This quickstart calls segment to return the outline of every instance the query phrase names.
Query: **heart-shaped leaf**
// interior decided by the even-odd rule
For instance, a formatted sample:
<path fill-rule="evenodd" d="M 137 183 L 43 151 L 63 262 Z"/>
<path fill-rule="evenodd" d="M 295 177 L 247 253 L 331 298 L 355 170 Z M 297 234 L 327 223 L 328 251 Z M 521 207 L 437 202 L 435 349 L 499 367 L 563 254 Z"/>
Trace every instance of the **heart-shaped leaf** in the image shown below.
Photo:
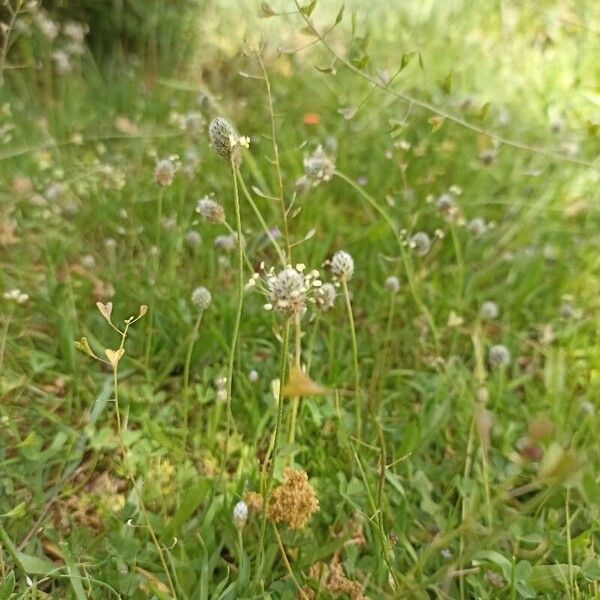
<path fill-rule="evenodd" d="M 110 349 L 105 349 L 105 353 L 113 369 L 116 369 L 119 362 L 122 356 L 124 355 L 125 351 L 123 348 L 121 348 L 115 351 Z"/>
<path fill-rule="evenodd" d="M 112 302 L 109 302 L 105 304 L 97 301 L 96 305 L 99 311 L 106 320 L 110 323 L 111 321 L 111 317 L 113 306 Z"/>

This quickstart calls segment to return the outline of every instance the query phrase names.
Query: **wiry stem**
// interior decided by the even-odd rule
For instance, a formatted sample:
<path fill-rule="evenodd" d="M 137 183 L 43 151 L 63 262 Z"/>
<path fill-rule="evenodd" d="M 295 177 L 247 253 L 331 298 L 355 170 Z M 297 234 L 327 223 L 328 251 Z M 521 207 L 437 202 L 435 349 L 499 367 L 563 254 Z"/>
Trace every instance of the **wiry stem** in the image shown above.
<path fill-rule="evenodd" d="M 334 174 L 347 183 L 365 199 L 369 204 L 385 221 L 391 230 L 398 245 L 403 263 L 407 276 L 410 291 L 414 301 L 428 324 L 434 338 L 437 347 L 439 345 L 439 336 L 432 316 L 419 295 L 414 278 L 414 274 L 406 251 L 405 245 L 397 230 L 395 223 L 383 208 L 379 206 L 376 200 L 354 181 L 342 172 L 336 170 Z"/>
<path fill-rule="evenodd" d="M 203 315 L 203 310 L 200 310 L 194 325 L 190 341 L 187 352 L 184 366 L 183 381 L 184 409 L 184 430 L 182 442 L 182 451 L 185 452 L 188 437 L 189 419 L 190 392 L 189 387 L 189 380 L 191 361 L 194 347 Z"/>
<path fill-rule="evenodd" d="M 128 478 L 136 493 L 138 500 L 140 509 L 153 542 L 157 550 L 163 570 L 167 578 L 170 590 L 173 597 L 177 597 L 170 571 L 165 558 L 164 553 L 150 520 L 149 515 L 144 502 L 142 494 L 135 479 L 134 473 L 128 458 L 128 452 L 125 444 L 124 429 L 121 419 L 118 391 L 118 362 L 113 365 L 113 378 L 115 409 L 116 414 L 118 438 L 124 466 L 125 466 Z M 119 351 L 123 349 L 128 330 L 130 323 L 127 323 L 122 335 Z"/>
<path fill-rule="evenodd" d="M 361 441 L 362 427 L 362 410 L 360 399 L 360 375 L 358 357 L 358 350 L 355 327 L 351 303 L 348 289 L 346 279 L 343 277 L 342 282 L 351 336 L 353 365 L 354 370 L 355 404 L 356 436 L 359 442 Z"/>
<path fill-rule="evenodd" d="M 234 187 L 234 200 L 236 220 L 237 246 L 237 268 L 238 272 L 237 299 L 237 307 L 230 351 L 229 354 L 227 376 L 227 400 L 226 439 L 224 447 L 223 462 L 221 468 L 221 475 L 223 475 L 226 465 L 230 442 L 231 430 L 233 422 L 233 416 L 231 407 L 232 393 L 233 388 L 232 383 L 242 314 L 244 295 L 244 255 L 242 243 L 242 233 L 241 216 L 238 185 L 238 177 L 239 173 L 233 155 L 230 160 L 232 176 Z"/>
<path fill-rule="evenodd" d="M 281 207 L 282 215 L 282 220 L 284 231 L 284 239 L 286 246 L 286 259 L 290 264 L 292 261 L 291 247 L 287 215 L 287 211 L 285 203 L 283 182 L 279 154 L 279 150 L 276 137 L 276 132 L 274 110 L 270 82 L 267 71 L 261 56 L 260 52 L 256 52 L 263 74 L 267 95 L 271 129 L 271 138 L 274 156 L 273 161 L 276 170 L 278 182 L 278 196 Z"/>

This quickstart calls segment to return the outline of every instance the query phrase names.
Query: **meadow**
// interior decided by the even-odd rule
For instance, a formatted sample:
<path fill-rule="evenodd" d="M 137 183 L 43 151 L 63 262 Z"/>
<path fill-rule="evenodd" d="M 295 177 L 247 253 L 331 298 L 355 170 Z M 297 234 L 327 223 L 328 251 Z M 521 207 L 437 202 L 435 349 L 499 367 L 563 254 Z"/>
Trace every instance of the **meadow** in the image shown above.
<path fill-rule="evenodd" d="M 0 78 L 0 600 L 23 599 L 430 599 L 600 598 L 600 390 L 599 303 L 600 5 L 590 0 L 495 1 L 291 0 L 108 2 L 103 12 L 93 0 L 35 2 L 8 0 L 1 9 Z"/>

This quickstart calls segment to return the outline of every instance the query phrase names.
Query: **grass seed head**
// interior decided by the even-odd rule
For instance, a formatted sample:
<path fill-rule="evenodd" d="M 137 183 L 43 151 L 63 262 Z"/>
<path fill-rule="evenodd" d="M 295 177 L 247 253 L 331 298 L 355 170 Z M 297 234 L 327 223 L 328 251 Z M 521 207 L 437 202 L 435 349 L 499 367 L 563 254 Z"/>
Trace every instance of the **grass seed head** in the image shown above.
<path fill-rule="evenodd" d="M 231 124 L 227 120 L 222 117 L 216 117 L 210 122 L 208 131 L 211 144 L 216 154 L 221 158 L 228 162 L 233 161 L 234 164 L 239 166 L 241 162 L 241 146 L 247 146 L 247 138 L 240 138 Z"/>

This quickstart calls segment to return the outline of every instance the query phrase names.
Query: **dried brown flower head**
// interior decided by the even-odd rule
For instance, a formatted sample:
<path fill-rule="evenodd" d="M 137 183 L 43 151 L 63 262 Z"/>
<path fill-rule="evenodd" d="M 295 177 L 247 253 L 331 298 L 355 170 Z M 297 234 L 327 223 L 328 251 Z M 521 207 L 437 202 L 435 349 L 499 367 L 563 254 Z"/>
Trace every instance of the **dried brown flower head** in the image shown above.
<path fill-rule="evenodd" d="M 306 472 L 287 467 L 284 471 L 284 483 L 275 488 L 270 499 L 268 510 L 268 516 L 275 523 L 284 522 L 292 529 L 301 529 L 306 525 L 313 513 L 318 510 L 318 501 L 314 489 L 308 481 L 308 476 Z"/>

